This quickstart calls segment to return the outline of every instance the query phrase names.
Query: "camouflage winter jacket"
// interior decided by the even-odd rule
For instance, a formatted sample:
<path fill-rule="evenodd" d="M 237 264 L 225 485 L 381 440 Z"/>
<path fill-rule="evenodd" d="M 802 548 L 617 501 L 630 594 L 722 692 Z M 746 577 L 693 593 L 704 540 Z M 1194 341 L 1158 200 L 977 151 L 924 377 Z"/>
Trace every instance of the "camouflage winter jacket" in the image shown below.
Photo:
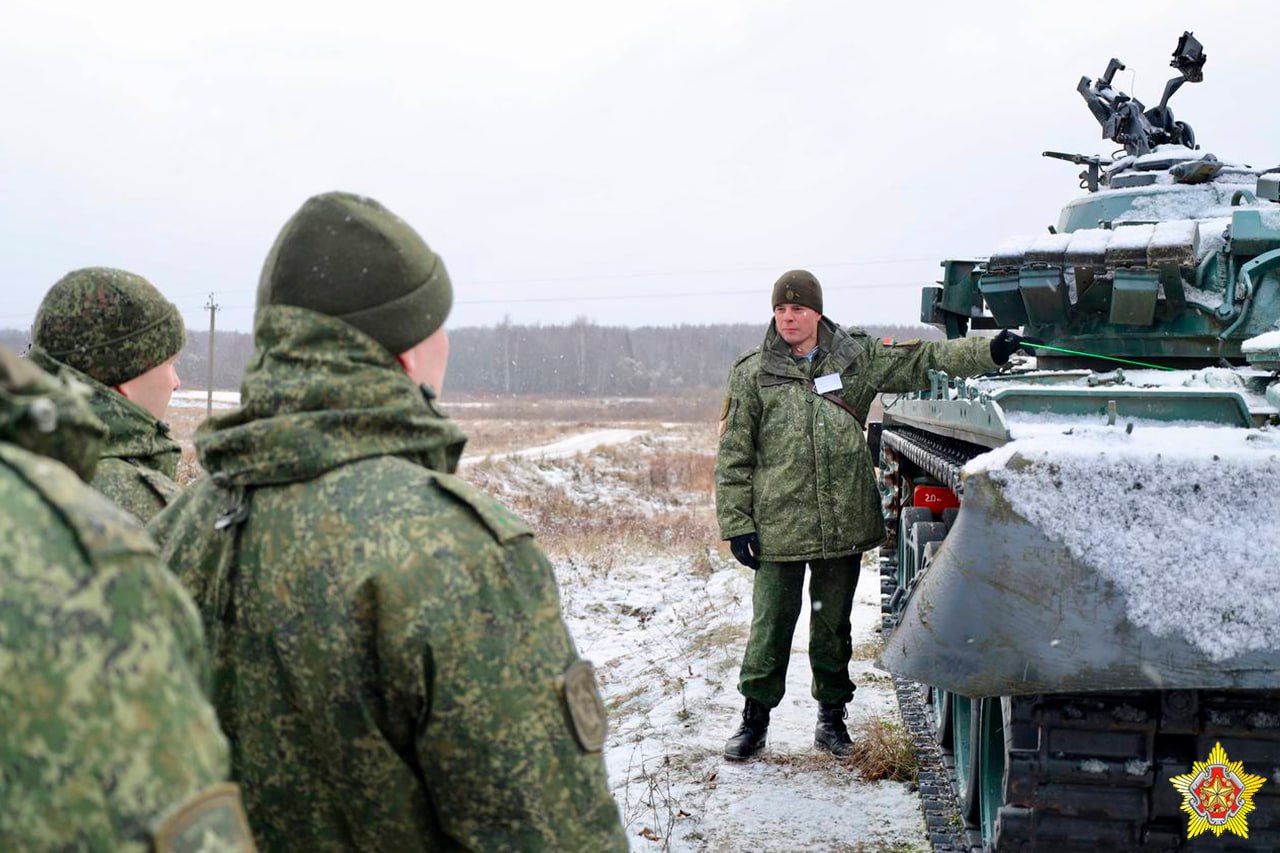
<path fill-rule="evenodd" d="M 0 553 L 0 850 L 88 849 L 136 851 L 194 849 L 208 831 L 231 851 L 252 849 L 235 788 L 224 783 L 229 770 L 227 746 L 202 688 L 209 674 L 197 613 L 177 582 L 157 563 L 155 547 L 136 521 L 87 486 L 60 459 L 88 475 L 103 430 L 74 392 L 10 353 L 0 352 Z"/>
<path fill-rule="evenodd" d="M 762 346 L 741 356 L 732 367 L 721 417 L 716 476 L 716 506 L 721 536 L 725 539 L 754 531 L 758 534 L 763 559 L 776 562 L 835 558 L 873 547 L 884 538 L 881 504 L 862 425 L 877 392 L 912 390 L 928 386 L 928 370 L 943 370 L 954 376 L 970 376 L 996 369 L 986 339 L 974 338 L 948 342 L 887 345 L 864 334 L 845 331 L 824 317 L 819 326 L 819 354 L 811 361 L 793 358 L 771 323 Z M 857 415 L 857 422 L 850 413 L 814 392 L 814 379 L 832 373 L 840 375 L 842 387 L 837 393 Z"/>
<path fill-rule="evenodd" d="M 180 455 L 180 447 L 169 435 L 169 427 L 140 406 L 89 376 L 53 358 L 38 347 L 32 347 L 28 357 L 49 372 L 68 376 L 87 386 L 91 390 L 90 405 L 95 415 L 107 427 L 108 435 L 101 452 L 97 470 L 90 484 L 145 524 L 177 495 L 179 489 L 174 480 Z"/>
<path fill-rule="evenodd" d="M 167 561 L 197 599 L 214 657 L 215 705 L 231 743 L 233 775 L 242 783 L 253 832 L 266 849 L 609 851 L 627 847 L 600 755 L 605 719 L 590 667 L 580 660 L 562 619 L 553 571 L 522 520 L 451 474 L 466 439 L 382 346 L 345 323 L 298 307 L 260 308 L 256 326 L 257 349 L 242 386 L 242 409 L 206 423 L 196 441 L 207 476 L 193 485 L 151 524 Z"/>

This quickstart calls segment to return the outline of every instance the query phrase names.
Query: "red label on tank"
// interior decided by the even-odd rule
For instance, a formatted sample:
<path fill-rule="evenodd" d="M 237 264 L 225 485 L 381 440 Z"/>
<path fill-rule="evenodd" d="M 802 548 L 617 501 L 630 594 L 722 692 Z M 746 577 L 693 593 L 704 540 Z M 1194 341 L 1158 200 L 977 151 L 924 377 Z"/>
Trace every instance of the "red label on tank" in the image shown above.
<path fill-rule="evenodd" d="M 960 503 L 958 498 L 952 490 L 939 486 L 920 485 L 915 487 L 913 493 L 913 505 L 917 507 L 926 507 L 937 513 L 949 508 L 959 507 Z"/>

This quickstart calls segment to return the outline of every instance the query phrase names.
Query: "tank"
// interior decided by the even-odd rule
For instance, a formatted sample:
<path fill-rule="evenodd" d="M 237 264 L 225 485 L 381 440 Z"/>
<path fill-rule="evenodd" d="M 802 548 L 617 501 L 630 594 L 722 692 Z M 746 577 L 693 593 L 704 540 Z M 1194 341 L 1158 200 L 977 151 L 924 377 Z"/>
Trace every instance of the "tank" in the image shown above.
<path fill-rule="evenodd" d="M 1081 78 L 1078 90 L 1118 152 L 1108 157 L 1044 152 L 1080 167 L 1080 194 L 1041 233 L 1000 241 L 988 257 L 945 260 L 940 285 L 923 290 L 922 319 L 959 338 L 976 330 L 1021 329 L 1034 351 L 997 374 L 966 380 L 935 373 L 928 390 L 886 400 L 882 424 L 870 427 L 890 538 L 880 554 L 885 644 L 879 661 L 926 709 L 932 741 L 943 751 L 970 842 L 995 851 L 1280 850 L 1280 402 L 1280 168 L 1255 168 L 1200 149 L 1191 126 L 1175 119 L 1168 102 L 1181 85 L 1202 81 L 1205 52 L 1189 31 L 1179 39 L 1171 64 L 1178 72 L 1152 109 L 1114 87 L 1115 58 L 1100 79 Z M 1173 778 L 1207 760 L 1215 744 L 1265 781 L 1247 818 L 1248 838 L 1217 828 L 1188 841 L 1189 817 Z"/>

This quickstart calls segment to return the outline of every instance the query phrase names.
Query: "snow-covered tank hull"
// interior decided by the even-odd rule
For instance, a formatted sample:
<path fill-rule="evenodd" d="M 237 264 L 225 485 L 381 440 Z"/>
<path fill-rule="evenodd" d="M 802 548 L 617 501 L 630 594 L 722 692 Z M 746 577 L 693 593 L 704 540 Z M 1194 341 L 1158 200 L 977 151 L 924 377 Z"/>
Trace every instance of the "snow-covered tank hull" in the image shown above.
<path fill-rule="evenodd" d="M 988 454 L 1002 457 L 964 475 L 962 507 L 901 610 L 880 660 L 893 673 L 972 698 L 1057 692 L 1170 689 L 1269 689 L 1280 685 L 1280 613 L 1272 611 L 1280 590 L 1280 433 L 1257 447 L 1205 447 L 1202 458 L 1154 459 L 1167 437 L 1150 427 L 1126 435 L 1121 427 L 1114 439 L 1133 455 L 1127 460 L 1045 453 L 1045 447 Z M 1188 547 L 1180 530 L 1169 527 L 1189 505 L 1211 510 L 1191 526 L 1201 538 L 1179 556 L 1170 552 Z M 1205 553 L 1234 545 L 1244 559 L 1215 563 Z M 1153 464 L 1147 464 L 1124 439 L 1148 440 Z M 1239 523 L 1256 512 L 1260 523 L 1245 530 Z M 1210 439 L 1214 430 L 1196 431 Z"/>
<path fill-rule="evenodd" d="M 1080 177 L 1090 194 L 1067 205 L 1055 225 L 1037 237 L 1006 241 L 986 259 L 945 261 L 942 287 L 926 289 L 921 317 L 958 338 L 973 329 L 1021 328 L 1037 352 L 1000 374 L 966 381 L 937 374 L 929 390 L 889 401 L 878 434 L 880 479 L 890 533 L 881 564 L 886 630 L 881 665 L 921 686 L 937 746 L 946 751 L 971 841 L 994 850 L 1280 850 L 1280 513 L 1280 171 L 1232 165 L 1193 149 L 1194 135 L 1166 108 L 1177 79 L 1152 111 L 1110 87 L 1115 60 L 1104 77 L 1079 88 L 1108 135 L 1129 150 L 1121 160 L 1055 155 L 1089 167 Z M 1255 795 L 1248 837 L 1188 838 L 1187 815 L 1171 780 L 1206 758 L 1216 742 L 1271 784 Z M 1172 63 L 1195 83 L 1204 60 L 1197 41 L 1184 34 Z"/>

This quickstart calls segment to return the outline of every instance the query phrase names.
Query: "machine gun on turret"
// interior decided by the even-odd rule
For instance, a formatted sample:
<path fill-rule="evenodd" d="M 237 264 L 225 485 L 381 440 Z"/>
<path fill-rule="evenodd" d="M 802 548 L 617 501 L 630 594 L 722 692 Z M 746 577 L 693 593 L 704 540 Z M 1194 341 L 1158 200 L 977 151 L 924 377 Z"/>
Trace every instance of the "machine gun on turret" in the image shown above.
<path fill-rule="evenodd" d="M 1130 156 L 1148 155 L 1157 146 L 1163 144 L 1180 144 L 1192 149 L 1196 148 L 1194 132 L 1189 124 L 1175 120 L 1168 103 L 1173 94 L 1186 82 L 1199 82 L 1203 80 L 1203 67 L 1207 57 L 1201 45 L 1189 30 L 1180 37 L 1170 65 L 1180 71 L 1180 76 L 1168 81 L 1159 105 L 1147 110 L 1140 100 L 1112 87 L 1114 73 L 1127 67 L 1119 60 L 1112 57 L 1103 76 L 1094 81 L 1082 76 L 1077 88 L 1103 129 L 1103 136 L 1123 145 Z"/>

